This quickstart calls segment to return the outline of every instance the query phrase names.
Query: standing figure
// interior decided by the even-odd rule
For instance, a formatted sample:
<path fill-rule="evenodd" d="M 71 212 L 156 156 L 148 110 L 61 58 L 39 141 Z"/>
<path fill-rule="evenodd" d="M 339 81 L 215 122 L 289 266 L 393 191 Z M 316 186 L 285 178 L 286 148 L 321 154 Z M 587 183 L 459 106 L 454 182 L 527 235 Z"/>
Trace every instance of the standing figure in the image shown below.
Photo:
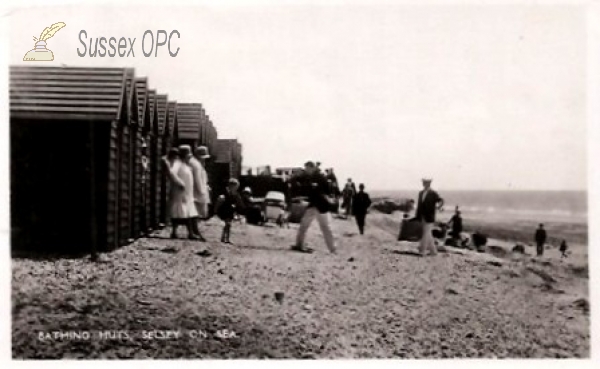
<path fill-rule="evenodd" d="M 221 242 L 231 244 L 230 238 L 232 223 L 236 214 L 244 213 L 244 205 L 242 199 L 238 193 L 239 183 L 235 178 L 231 178 L 228 183 L 225 193 L 218 197 L 215 213 L 224 223 L 224 227 L 222 233 Z"/>
<path fill-rule="evenodd" d="M 566 258 L 568 257 L 567 253 L 568 247 L 567 243 L 565 239 L 563 239 L 560 246 L 559 250 L 561 253 L 561 260 L 562 258 Z"/>
<path fill-rule="evenodd" d="M 463 223 L 461 215 L 461 213 L 458 209 L 456 206 L 455 213 L 452 217 L 447 224 L 449 225 L 452 224 L 452 230 L 450 234 L 451 237 L 455 239 L 461 239 L 461 235 L 463 230 Z"/>
<path fill-rule="evenodd" d="M 331 217 L 329 213 L 331 207 L 331 203 L 329 187 L 325 178 L 321 173 L 317 171 L 317 166 L 311 161 L 305 163 L 305 168 L 304 173 L 294 179 L 301 187 L 302 192 L 308 195 L 308 205 L 301 220 L 296 239 L 296 243 L 291 249 L 301 252 L 312 252 L 313 250 L 304 245 L 306 233 L 312 222 L 316 217 L 319 224 L 328 248 L 331 253 L 336 253 L 335 241 L 331 227 Z"/>
<path fill-rule="evenodd" d="M 199 146 L 194 153 L 196 155 L 191 157 L 189 164 L 192 170 L 194 182 L 194 189 L 193 193 L 194 197 L 194 203 L 198 217 L 193 221 L 194 231 L 199 237 L 200 241 L 205 241 L 199 229 L 199 221 L 204 220 L 208 218 L 208 208 L 210 201 L 210 196 L 208 186 L 208 179 L 205 167 L 206 159 L 210 157 L 208 154 L 208 149 L 203 146 Z"/>
<path fill-rule="evenodd" d="M 342 206 L 345 210 L 346 215 L 346 219 L 348 219 L 352 214 L 352 202 L 353 198 L 356 193 L 356 189 L 353 182 L 352 182 L 351 178 L 349 178 L 342 192 L 342 196 L 343 200 Z"/>
<path fill-rule="evenodd" d="M 354 215 L 361 235 L 364 234 L 364 229 L 366 217 L 369 208 L 371 204 L 371 199 L 368 193 L 364 192 L 365 186 L 361 183 L 359 186 L 359 191 L 354 197 L 352 202 L 353 210 Z"/>
<path fill-rule="evenodd" d="M 416 218 L 420 220 L 422 224 L 422 235 L 419 247 L 419 250 L 422 256 L 426 256 L 426 251 L 429 251 L 431 255 L 437 255 L 437 250 L 432 232 L 435 221 L 436 210 L 442 207 L 444 202 L 437 192 L 432 189 L 431 186 L 432 178 L 422 178 L 423 190 L 419 192 L 417 207 Z"/>
<path fill-rule="evenodd" d="M 544 246 L 547 238 L 547 234 L 543 224 L 539 224 L 539 228 L 536 231 L 535 236 L 535 240 L 537 248 L 537 256 L 543 256 L 544 250 Z"/>
<path fill-rule="evenodd" d="M 166 166 L 166 172 L 171 183 L 169 196 L 168 211 L 172 227 L 171 239 L 177 238 L 177 229 L 181 224 L 187 227 L 189 239 L 198 239 L 194 234 L 190 217 L 190 211 L 193 206 L 193 181 L 191 171 L 187 165 L 181 158 L 186 157 L 189 151 L 179 150 L 175 148 L 170 149 L 167 158 L 163 157 L 163 162 Z"/>

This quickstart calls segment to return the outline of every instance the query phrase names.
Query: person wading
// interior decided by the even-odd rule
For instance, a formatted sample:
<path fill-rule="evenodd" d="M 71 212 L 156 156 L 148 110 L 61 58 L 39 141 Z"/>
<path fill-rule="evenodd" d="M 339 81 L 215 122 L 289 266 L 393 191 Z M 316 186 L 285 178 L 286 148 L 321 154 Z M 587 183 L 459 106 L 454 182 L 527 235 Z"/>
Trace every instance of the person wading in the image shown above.
<path fill-rule="evenodd" d="M 417 207 L 416 218 L 420 220 L 422 224 L 422 235 L 419 246 L 419 251 L 423 257 L 428 250 L 431 255 L 437 255 L 437 250 L 432 233 L 433 227 L 435 222 L 436 210 L 442 207 L 444 202 L 437 192 L 432 189 L 431 186 L 432 178 L 422 178 L 423 190 L 419 192 Z"/>
<path fill-rule="evenodd" d="M 318 171 L 316 165 L 310 161 L 305 164 L 305 169 L 298 179 L 301 183 L 301 188 L 303 193 L 308 194 L 308 205 L 301 220 L 296 239 L 296 244 L 292 246 L 292 250 L 303 252 L 312 252 L 313 250 L 304 245 L 306 233 L 316 217 L 323 234 L 327 247 L 331 253 L 336 253 L 335 241 L 331 227 L 331 218 L 329 211 L 332 205 L 329 196 L 331 195 L 326 178 Z"/>
<path fill-rule="evenodd" d="M 359 191 L 354 197 L 352 202 L 353 210 L 354 215 L 361 235 L 364 234 L 364 230 L 366 217 L 368 210 L 371 204 L 371 200 L 369 195 L 364 191 L 365 187 L 362 183 L 359 186 Z"/>

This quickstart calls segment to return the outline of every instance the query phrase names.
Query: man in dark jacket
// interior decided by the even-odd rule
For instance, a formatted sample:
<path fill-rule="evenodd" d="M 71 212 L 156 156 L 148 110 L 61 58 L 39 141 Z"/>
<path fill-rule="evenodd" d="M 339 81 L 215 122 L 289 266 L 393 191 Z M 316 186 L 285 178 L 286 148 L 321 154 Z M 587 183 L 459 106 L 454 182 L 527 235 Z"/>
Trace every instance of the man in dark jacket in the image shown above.
<path fill-rule="evenodd" d="M 544 251 L 544 245 L 546 241 L 547 237 L 547 235 L 543 224 L 540 224 L 538 229 L 536 231 L 535 235 L 535 239 L 537 247 L 537 256 L 542 256 Z"/>
<path fill-rule="evenodd" d="M 366 220 L 367 211 L 371 204 L 371 200 L 368 194 L 364 192 L 365 186 L 361 183 L 359 186 L 359 191 L 354 197 L 352 202 L 353 210 L 352 208 L 359 230 L 361 235 L 364 234 L 365 218 Z"/>
<path fill-rule="evenodd" d="M 452 217 L 447 224 L 449 225 L 452 224 L 452 230 L 450 234 L 454 239 L 461 239 L 461 235 L 463 230 L 463 224 L 462 220 L 461 213 L 457 208 L 454 215 Z"/>
<path fill-rule="evenodd" d="M 306 233 L 312 222 L 316 217 L 319 224 L 328 248 L 331 253 L 336 253 L 334 238 L 331 227 L 331 217 L 329 213 L 331 206 L 329 195 L 331 197 L 330 188 L 324 175 L 318 171 L 316 165 L 310 161 L 305 164 L 305 172 L 294 180 L 301 185 L 302 193 L 307 196 L 308 206 L 301 220 L 296 239 L 296 243 L 291 249 L 302 252 L 312 252 L 312 249 L 305 247 L 304 243 L 305 239 Z"/>
<path fill-rule="evenodd" d="M 437 255 L 437 250 L 432 232 L 435 221 L 436 210 L 444 205 L 443 199 L 431 187 L 432 178 L 423 178 L 422 182 L 424 189 L 419 192 L 417 207 L 416 218 L 422 222 L 423 232 L 419 246 L 419 250 L 422 256 L 426 256 L 426 251 L 429 251 L 431 255 Z"/>

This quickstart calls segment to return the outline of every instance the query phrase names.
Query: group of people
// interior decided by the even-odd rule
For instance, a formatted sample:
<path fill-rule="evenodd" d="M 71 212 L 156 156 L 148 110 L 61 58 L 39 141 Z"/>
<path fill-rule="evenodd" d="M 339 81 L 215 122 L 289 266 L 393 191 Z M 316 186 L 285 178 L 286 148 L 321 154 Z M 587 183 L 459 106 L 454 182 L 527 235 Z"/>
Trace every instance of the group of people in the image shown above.
<path fill-rule="evenodd" d="M 171 148 L 166 156 L 162 158 L 170 184 L 167 209 L 172 226 L 171 238 L 178 238 L 177 231 L 183 224 L 187 229 L 189 239 L 202 241 L 206 241 L 199 229 L 199 221 L 209 218 L 209 207 L 211 203 L 210 189 L 206 169 L 206 161 L 210 156 L 206 147 L 202 146 L 196 148 L 193 153 L 190 145 L 181 145 L 177 148 Z"/>
<path fill-rule="evenodd" d="M 338 199 L 341 194 L 343 207 L 347 220 L 352 214 L 356 221 L 360 235 L 364 234 L 366 217 L 372 202 L 362 183 L 357 188 L 350 177 L 340 193 L 333 169 L 327 169 L 324 174 L 320 169 L 320 163 L 309 161 L 304 164 L 304 171 L 291 177 L 289 182 L 296 187 L 296 193 L 306 199 L 308 204 L 300 222 L 293 250 L 301 252 L 314 252 L 305 243 L 306 234 L 312 222 L 316 219 L 322 231 L 327 247 L 331 253 L 336 253 L 336 246 L 331 224 L 331 212 L 338 212 Z M 189 145 L 182 145 L 177 148 L 172 148 L 163 159 L 171 185 L 169 194 L 168 209 L 172 226 L 171 238 L 177 238 L 177 229 L 182 225 L 188 229 L 188 239 L 205 241 L 198 223 L 209 218 L 209 207 L 211 203 L 210 189 L 206 169 L 206 161 L 210 156 L 206 147 L 200 146 L 193 151 Z M 436 255 L 438 251 L 433 234 L 436 218 L 436 212 L 443 207 L 444 201 L 431 186 L 432 178 L 422 178 L 423 189 L 418 194 L 415 219 L 421 223 L 422 233 L 418 249 L 421 256 Z M 239 190 L 240 183 L 235 179 L 230 179 L 224 193 L 219 196 L 215 208 L 215 213 L 224 223 L 221 242 L 231 243 L 230 239 L 232 223 L 237 214 L 243 214 L 246 208 L 251 209 L 251 203 L 247 201 L 252 192 L 247 187 L 240 195 Z M 463 227 L 461 213 L 457 206 L 454 216 L 446 224 L 452 226 L 449 236 L 460 240 Z M 535 235 L 538 256 L 542 256 L 547 236 L 543 224 L 540 224 Z M 566 257 L 567 245 L 564 239 L 559 247 L 562 257 Z"/>
<path fill-rule="evenodd" d="M 177 148 L 171 148 L 166 156 L 162 158 L 170 184 L 170 190 L 168 198 L 168 213 L 172 227 L 171 238 L 178 238 L 177 230 L 182 225 L 187 228 L 188 239 L 206 242 L 200 230 L 199 223 L 203 220 L 207 220 L 210 216 L 211 194 L 206 167 L 206 161 L 210 156 L 205 146 L 199 146 L 192 152 L 190 145 L 181 145 Z M 222 243 L 230 243 L 231 226 L 236 214 L 243 212 L 244 204 L 238 191 L 240 182 L 233 178 L 229 180 L 226 191 L 219 196 L 215 205 L 214 212 L 224 223 L 221 239 Z"/>

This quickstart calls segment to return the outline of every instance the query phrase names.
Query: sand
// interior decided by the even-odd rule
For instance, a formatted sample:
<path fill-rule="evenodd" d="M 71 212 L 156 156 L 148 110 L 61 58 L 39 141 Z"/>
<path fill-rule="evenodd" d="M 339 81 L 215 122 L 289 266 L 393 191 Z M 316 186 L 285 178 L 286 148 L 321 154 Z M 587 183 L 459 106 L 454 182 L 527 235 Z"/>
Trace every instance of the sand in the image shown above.
<path fill-rule="evenodd" d="M 367 235 L 359 236 L 353 221 L 336 219 L 333 224 L 339 246 L 339 255 L 328 254 L 316 223 L 309 233 L 308 242 L 316 250 L 314 254 L 301 254 L 290 251 L 297 225 L 283 228 L 234 224 L 232 236 L 233 246 L 218 243 L 222 226 L 215 218 L 203 227 L 208 243 L 160 238 L 141 239 L 112 253 L 102 255 L 103 263 L 92 263 L 85 259 L 34 260 L 12 259 L 13 356 L 17 358 L 403 358 L 490 357 L 578 358 L 590 356 L 590 327 L 587 266 L 551 258 L 537 259 L 492 248 L 495 254 L 449 248 L 435 257 L 422 258 L 415 255 L 416 243 L 396 242 L 397 222 L 393 217 L 372 213 L 367 219 Z M 39 332 L 91 331 L 92 339 L 38 339 Z M 142 330 L 180 330 L 179 338 L 145 339 Z M 130 337 L 123 340 L 101 340 L 93 335 L 101 330 L 126 331 Z M 206 337 L 189 337 L 192 331 L 206 333 Z M 196 255 L 203 249 L 210 249 L 212 256 Z M 278 303 L 275 292 L 283 292 L 284 298 Z M 166 238 L 168 229 L 160 234 Z"/>

